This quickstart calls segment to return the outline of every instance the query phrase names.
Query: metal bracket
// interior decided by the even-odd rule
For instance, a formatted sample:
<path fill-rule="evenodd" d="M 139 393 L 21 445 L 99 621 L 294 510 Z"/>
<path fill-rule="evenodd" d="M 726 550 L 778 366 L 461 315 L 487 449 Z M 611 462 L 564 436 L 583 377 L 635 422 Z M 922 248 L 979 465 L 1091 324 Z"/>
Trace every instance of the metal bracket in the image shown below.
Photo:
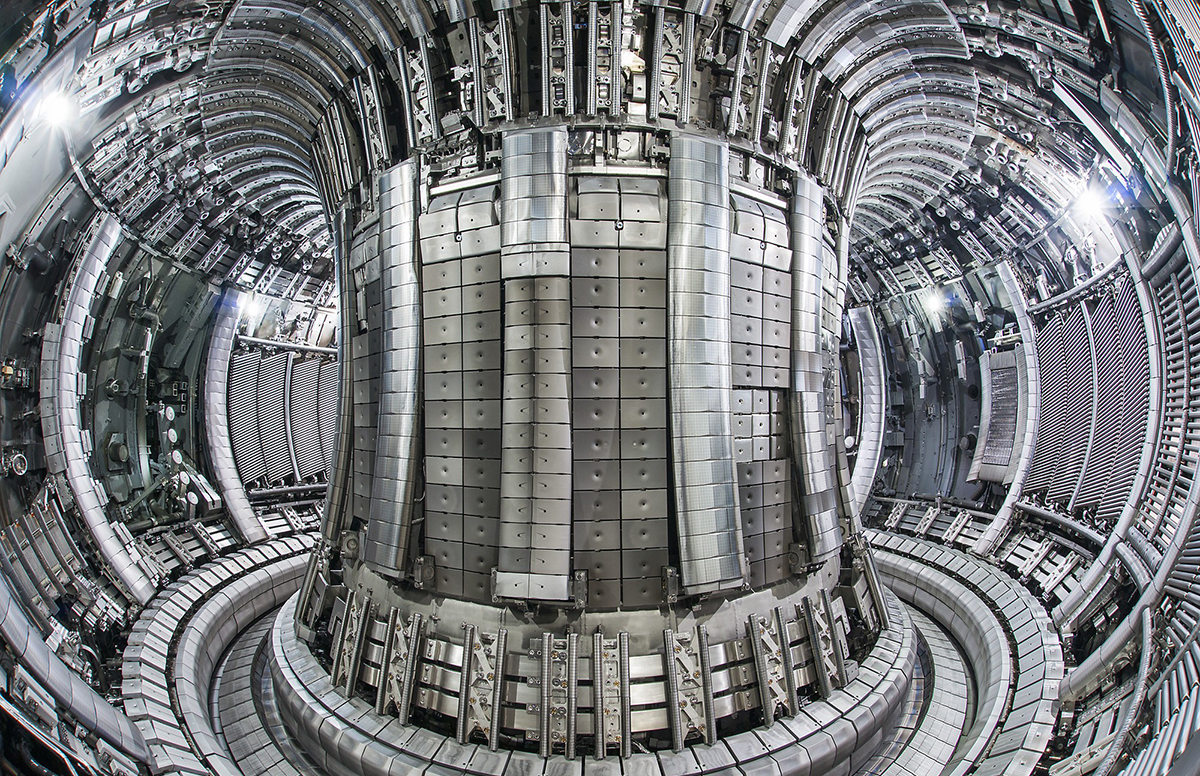
<path fill-rule="evenodd" d="M 577 730 L 577 659 L 578 633 L 571 633 L 565 638 L 558 638 L 544 632 L 542 644 L 540 731 L 540 755 L 548 758 L 560 744 L 569 760 L 575 756 L 575 741 Z"/>
<path fill-rule="evenodd" d="M 823 590 L 821 599 L 815 602 L 811 598 L 806 596 L 800 605 L 807 626 L 810 646 L 817 671 L 820 694 L 822 698 L 828 698 L 835 688 L 842 686 L 845 673 L 843 658 L 834 629 L 833 614 L 827 591 Z"/>
<path fill-rule="evenodd" d="M 673 604 L 678 602 L 680 595 L 680 579 L 678 569 L 671 566 L 666 566 L 662 568 L 662 582 L 663 598 L 666 603 Z"/>
<path fill-rule="evenodd" d="M 394 705 L 399 722 L 407 725 L 411 701 L 413 680 L 420 655 L 420 643 L 423 630 L 422 614 L 416 613 L 412 615 L 406 628 L 402 625 L 400 611 L 393 606 L 390 611 L 385 633 L 383 657 L 381 663 L 381 676 L 377 692 L 375 708 L 378 715 L 387 714 Z"/>
<path fill-rule="evenodd" d="M 621 713 L 622 705 L 621 699 L 626 686 L 622 681 L 619 660 L 619 639 L 605 639 L 602 631 L 596 631 L 593 636 L 592 670 L 594 731 L 595 749 L 594 756 L 598 759 L 605 758 L 609 745 L 621 747 L 624 738 Z"/>
<path fill-rule="evenodd" d="M 769 619 L 756 615 L 749 615 L 747 630 L 754 658 L 761 706 L 765 725 L 769 727 L 773 724 L 781 705 L 789 717 L 795 710 L 794 694 L 790 693 L 789 685 L 794 685 L 794 677 L 789 683 L 784 662 L 783 646 L 787 643 L 786 631 L 781 627 L 782 619 L 778 615 Z M 788 662 L 790 669 L 790 656 Z"/>
<path fill-rule="evenodd" d="M 372 621 L 374 611 L 369 594 L 360 595 L 357 591 L 352 591 L 348 599 L 339 634 L 335 641 L 335 653 L 333 659 L 332 683 L 334 687 L 343 691 L 346 696 L 352 695 L 356 684 L 361 663 L 362 650 L 368 628 Z"/>
<path fill-rule="evenodd" d="M 494 751 L 498 748 L 498 741 L 503 678 L 503 668 L 507 645 L 507 629 L 500 629 L 498 634 L 481 634 L 475 626 L 464 624 L 465 633 L 463 666 L 461 676 L 457 737 L 459 742 L 465 744 L 475 731 L 482 732 L 487 739 L 489 748 Z"/>
<path fill-rule="evenodd" d="M 435 585 L 436 575 L 436 565 L 434 556 L 428 555 L 424 555 L 416 558 L 413 563 L 412 574 L 414 587 L 418 589 L 433 589 Z"/>
<path fill-rule="evenodd" d="M 706 743 L 711 744 L 715 742 L 715 716 L 713 708 L 711 677 L 707 669 L 707 633 L 703 627 L 699 633 L 679 634 L 669 629 L 664 630 L 664 649 L 667 673 L 668 717 L 671 726 L 673 751 L 680 751 L 689 737 L 697 735 Z"/>
<path fill-rule="evenodd" d="M 416 39 L 416 50 L 410 50 L 404 46 L 397 51 L 398 61 L 407 86 L 400 91 L 405 100 L 411 126 L 409 137 L 414 138 L 413 145 L 420 146 L 441 137 L 441 126 L 437 115 L 429 58 L 428 42 L 423 36 Z"/>
<path fill-rule="evenodd" d="M 930 505 L 926 510 L 915 529 L 914 534 L 920 537 L 925 537 L 932 526 L 934 521 L 941 513 L 941 509 L 936 505 Z"/>
<path fill-rule="evenodd" d="M 681 125 L 690 119 L 691 86 L 694 56 L 695 14 L 659 7 L 654 10 L 654 50 L 656 54 L 652 60 L 647 108 L 648 118 L 655 119 L 662 115 L 676 118 Z"/>
<path fill-rule="evenodd" d="M 587 114 L 595 116 L 602 112 L 616 117 L 621 111 L 622 84 L 621 67 L 621 17 L 623 8 L 621 2 L 601 2 L 592 0 L 588 4 L 588 41 Z"/>
<path fill-rule="evenodd" d="M 540 3 L 542 40 L 542 115 L 547 116 L 558 114 L 569 115 L 574 114 L 573 67 L 573 4 L 569 2 L 544 2 Z"/>

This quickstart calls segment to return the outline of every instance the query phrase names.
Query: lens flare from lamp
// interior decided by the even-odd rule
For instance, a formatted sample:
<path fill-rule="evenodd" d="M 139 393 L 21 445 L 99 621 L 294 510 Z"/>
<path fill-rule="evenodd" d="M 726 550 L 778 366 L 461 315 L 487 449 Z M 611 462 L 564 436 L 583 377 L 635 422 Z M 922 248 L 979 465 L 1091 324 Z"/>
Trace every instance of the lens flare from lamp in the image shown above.
<path fill-rule="evenodd" d="M 1107 204 L 1105 196 L 1089 187 L 1084 189 L 1076 201 L 1074 207 L 1075 213 L 1079 216 L 1094 220 L 1102 219 Z"/>
<path fill-rule="evenodd" d="M 238 304 L 241 319 L 251 326 L 257 326 L 261 319 L 265 311 L 263 301 L 256 293 L 245 293 L 240 298 Z"/>
<path fill-rule="evenodd" d="M 78 106 L 74 100 L 64 92 L 52 92 L 44 97 L 40 106 L 40 112 L 43 119 L 53 126 L 59 128 L 64 128 L 78 117 Z"/>
<path fill-rule="evenodd" d="M 938 289 L 930 289 L 925 295 L 923 299 L 923 303 L 926 310 L 930 315 L 939 315 L 945 310 L 946 304 L 946 300 L 942 292 Z"/>

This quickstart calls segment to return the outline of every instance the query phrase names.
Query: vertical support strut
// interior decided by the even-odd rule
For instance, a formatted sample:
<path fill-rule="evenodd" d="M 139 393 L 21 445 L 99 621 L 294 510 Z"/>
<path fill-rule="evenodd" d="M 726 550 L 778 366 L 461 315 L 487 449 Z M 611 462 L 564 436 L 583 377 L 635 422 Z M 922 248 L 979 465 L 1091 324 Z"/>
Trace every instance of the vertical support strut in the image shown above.
<path fill-rule="evenodd" d="M 544 0 L 540 5 L 542 40 L 542 91 L 543 97 L 542 116 L 571 115 L 575 112 L 574 92 L 573 31 L 573 3 Z"/>
<path fill-rule="evenodd" d="M 461 663 L 456 731 L 456 740 L 461 744 L 466 744 L 468 733 L 468 716 L 470 705 L 470 686 L 472 667 L 474 661 L 476 636 L 476 626 L 464 624 L 464 635 L 463 654 Z"/>
<path fill-rule="evenodd" d="M 335 652 L 333 660 L 332 684 L 346 695 L 352 695 L 357 682 L 361 661 L 363 647 L 367 633 L 373 621 L 373 610 L 370 594 L 360 594 L 355 590 L 348 598 L 338 637 L 335 641 Z"/>
<path fill-rule="evenodd" d="M 567 676 L 566 731 L 565 754 L 568 759 L 574 759 L 576 752 L 577 724 L 578 694 L 578 669 L 577 665 L 578 653 L 578 633 L 572 632 L 568 634 L 567 647 Z"/>
<path fill-rule="evenodd" d="M 382 309 L 382 340 L 385 344 L 380 356 L 378 422 L 370 507 L 362 558 L 375 569 L 388 576 L 402 578 L 407 570 L 409 532 L 413 516 L 420 462 L 419 445 L 421 379 L 420 348 L 422 319 L 416 236 L 416 162 L 406 161 L 386 172 L 379 179 L 382 206 L 380 246 L 382 298 L 390 301 Z"/>
<path fill-rule="evenodd" d="M 506 628 L 501 628 L 498 633 L 495 644 L 495 654 L 493 660 L 494 681 L 493 679 L 490 719 L 488 734 L 488 746 L 491 751 L 497 751 L 501 718 L 501 709 L 506 665 L 508 632 Z"/>
<path fill-rule="evenodd" d="M 791 409 L 793 458 L 805 522 L 799 531 L 808 537 L 808 563 L 821 563 L 841 551 L 842 532 L 838 517 L 838 487 L 826 421 L 825 362 L 822 338 L 822 314 L 825 249 L 823 237 L 824 223 L 823 195 L 820 187 L 813 178 L 801 173 L 797 178 L 792 210 L 792 374 Z"/>
<path fill-rule="evenodd" d="M 548 758 L 552 751 L 551 734 L 552 696 L 551 691 L 553 637 L 550 633 L 543 633 L 541 649 L 541 679 L 540 686 L 541 702 L 539 712 L 539 753 L 542 758 Z"/>
<path fill-rule="evenodd" d="M 626 758 L 632 756 L 632 723 L 630 679 L 630 641 L 628 632 L 620 632 L 619 637 L 620 706 L 621 720 L 621 737 L 620 741 L 621 757 Z"/>
<path fill-rule="evenodd" d="M 727 143 L 682 133 L 672 133 L 669 175 L 670 200 L 667 251 L 668 275 L 668 356 L 670 431 L 682 585 L 688 595 L 742 588 L 748 575 L 737 491 L 733 433 L 730 274 L 729 151 Z"/>
<path fill-rule="evenodd" d="M 390 611 L 384 637 L 384 650 L 381 665 L 381 676 L 377 692 L 375 708 L 377 714 L 386 714 L 394 707 L 401 724 L 407 724 L 416 665 L 420 656 L 420 635 L 422 627 L 422 614 L 416 613 L 412 614 L 407 627 L 402 626 L 400 610 L 394 607 Z"/>
<path fill-rule="evenodd" d="M 608 746 L 622 746 L 623 731 L 621 698 L 623 693 L 619 656 L 619 639 L 606 639 L 600 630 L 593 635 L 593 714 L 595 737 L 595 758 L 605 759 Z"/>

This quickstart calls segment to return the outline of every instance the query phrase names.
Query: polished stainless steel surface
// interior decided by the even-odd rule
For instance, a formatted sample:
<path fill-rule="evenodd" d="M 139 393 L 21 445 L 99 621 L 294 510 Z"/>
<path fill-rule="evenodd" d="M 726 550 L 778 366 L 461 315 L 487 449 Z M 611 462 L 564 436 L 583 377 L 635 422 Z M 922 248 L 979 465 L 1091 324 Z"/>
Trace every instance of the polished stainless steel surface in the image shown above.
<path fill-rule="evenodd" d="M 1200 390 L 1200 241 L 1196 229 L 1200 15 L 1188 0 L 583 2 L 11 0 L 0 12 L 0 717 L 5 763 L 18 772 L 132 774 L 583 773 L 610 774 L 1163 774 L 1194 765 L 1199 726 Z"/>

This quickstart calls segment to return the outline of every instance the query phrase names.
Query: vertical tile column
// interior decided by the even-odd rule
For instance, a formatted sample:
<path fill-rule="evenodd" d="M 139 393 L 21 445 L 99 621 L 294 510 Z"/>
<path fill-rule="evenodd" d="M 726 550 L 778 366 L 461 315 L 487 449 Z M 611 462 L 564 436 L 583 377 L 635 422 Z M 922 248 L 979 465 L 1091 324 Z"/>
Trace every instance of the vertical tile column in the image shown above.
<path fill-rule="evenodd" d="M 567 236 L 566 129 L 557 127 L 510 132 L 503 139 L 502 176 L 501 274 L 504 294 L 504 353 L 499 557 L 494 577 L 494 592 L 498 597 L 545 600 L 566 600 L 570 595 L 572 472 L 570 387 L 571 381 L 570 254 Z"/>
<path fill-rule="evenodd" d="M 491 600 L 491 573 L 498 560 L 498 552 L 501 476 L 502 327 L 499 239 L 497 234 L 482 241 L 482 247 L 492 252 L 462 258 L 462 307 L 464 424 L 462 428 L 463 484 L 462 499 L 463 521 L 463 582 L 465 596 L 482 600 Z M 483 227 L 479 232 L 499 232 L 498 225 Z M 464 239 L 464 251 L 470 250 L 468 240 Z"/>
<path fill-rule="evenodd" d="M 671 139 L 667 252 L 668 278 L 668 364 L 672 462 L 682 584 L 689 595 L 740 587 L 748 580 L 737 496 L 733 438 L 730 297 L 728 146 L 720 141 L 676 132 Z"/>
<path fill-rule="evenodd" d="M 670 564 L 667 474 L 666 238 L 663 181 L 652 175 L 631 174 L 611 177 L 579 176 L 575 217 L 571 222 L 573 330 L 573 420 L 575 447 L 575 568 L 588 571 L 589 608 L 656 605 L 662 598 L 662 569 Z"/>
<path fill-rule="evenodd" d="M 381 175 L 380 271 L 382 299 L 378 413 L 370 509 L 362 557 L 378 570 L 399 577 L 405 574 L 410 528 L 412 523 L 418 464 L 421 299 L 417 269 L 415 162 L 404 162 Z"/>
<path fill-rule="evenodd" d="M 799 173 L 792 205 L 792 394 L 792 445 L 804 521 L 804 531 L 809 541 L 809 562 L 820 562 L 840 552 L 842 538 L 837 509 L 837 475 L 827 433 L 825 375 L 822 333 L 823 279 L 826 272 L 824 265 L 828 253 L 824 244 L 824 213 L 821 187 L 810 177 Z"/>
<path fill-rule="evenodd" d="M 572 323 L 574 487 L 574 535 L 575 567 L 588 572 L 588 607 L 616 608 L 622 605 L 621 564 L 621 497 L 619 327 L 620 321 L 617 236 L 614 226 L 619 210 L 616 180 L 600 179 L 612 186 L 602 188 L 597 179 L 582 179 L 579 190 L 579 221 L 572 223 Z M 598 243 L 607 247 L 591 247 Z"/>
<path fill-rule="evenodd" d="M 731 197 L 734 213 L 730 243 L 731 265 L 731 308 L 735 446 L 743 535 L 750 566 L 750 585 L 757 587 L 781 581 L 791 573 L 787 556 L 794 541 L 791 514 L 791 480 L 786 437 L 786 390 L 790 383 L 791 251 L 788 242 L 786 216 L 781 208 L 736 194 Z"/>
<path fill-rule="evenodd" d="M 426 416 L 425 447 L 426 499 L 425 550 L 434 560 L 438 593 L 491 602 L 491 572 L 496 565 L 500 502 L 501 301 L 498 215 L 496 211 L 497 186 L 492 185 L 436 197 L 420 220 L 423 268 Z"/>
<path fill-rule="evenodd" d="M 657 199 L 658 181 L 622 180 L 622 228 L 619 232 L 620 254 L 620 428 L 622 593 L 625 606 L 648 606 L 662 600 L 662 569 L 669 565 L 668 544 L 667 406 L 666 273 L 665 235 L 657 205 L 643 207 L 640 215 L 632 206 L 640 197 Z M 632 194 L 629 185 L 638 183 L 652 193 Z M 639 215 L 647 219 L 638 224 Z"/>

